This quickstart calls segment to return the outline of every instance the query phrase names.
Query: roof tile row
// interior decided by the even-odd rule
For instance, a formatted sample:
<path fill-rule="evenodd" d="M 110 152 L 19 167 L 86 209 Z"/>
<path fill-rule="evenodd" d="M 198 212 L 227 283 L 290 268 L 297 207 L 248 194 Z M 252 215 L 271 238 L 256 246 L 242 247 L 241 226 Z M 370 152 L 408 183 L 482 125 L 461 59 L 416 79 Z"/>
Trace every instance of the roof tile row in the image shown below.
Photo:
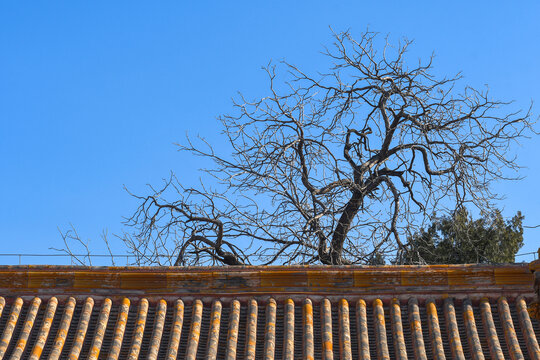
<path fill-rule="evenodd" d="M 181 298 L 171 302 L 161 300 L 153 304 L 141 297 L 135 307 L 127 297 L 115 304 L 108 297 L 99 304 L 91 297 L 78 302 L 72 296 L 61 302 L 55 297 L 50 297 L 42 307 L 42 298 L 36 297 L 26 302 L 19 298 L 6 300 L 0 297 L 0 359 L 137 359 L 276 359 L 486 359 L 540 359 L 540 350 L 537 340 L 540 330 L 538 322 L 530 319 L 525 298 L 508 299 L 501 297 L 496 300 L 485 298 L 476 303 L 468 299 L 458 303 L 451 298 L 428 299 L 422 303 L 413 297 L 405 304 L 396 299 L 384 302 L 378 298 L 370 304 L 361 299 L 351 304 L 345 297 L 334 303 L 326 298 L 317 303 L 307 297 L 299 304 L 291 299 L 278 303 L 272 298 L 263 302 L 253 299 L 243 302 L 232 300 L 227 304 L 217 299 L 206 305 L 199 299 L 186 303 Z"/>
<path fill-rule="evenodd" d="M 527 306 L 540 292 L 540 261 L 532 264 L 350 267 L 309 267 L 145 268 L 115 267 L 107 268 L 40 266 L 0 266 L 0 360 L 36 359 L 188 359 L 192 360 L 281 359 L 540 359 L 540 352 L 537 339 L 540 334 L 539 321 L 529 317 Z"/>

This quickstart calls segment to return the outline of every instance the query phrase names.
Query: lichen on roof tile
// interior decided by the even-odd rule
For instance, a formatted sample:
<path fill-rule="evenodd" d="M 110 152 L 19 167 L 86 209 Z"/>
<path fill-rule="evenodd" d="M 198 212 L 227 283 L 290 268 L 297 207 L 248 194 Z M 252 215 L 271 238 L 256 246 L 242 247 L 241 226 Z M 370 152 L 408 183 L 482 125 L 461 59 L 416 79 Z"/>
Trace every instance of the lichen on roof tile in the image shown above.
<path fill-rule="evenodd" d="M 190 359 L 401 359 L 540 359 L 538 340 L 540 324 L 529 316 L 526 306 L 534 300 L 534 277 L 527 265 L 469 266 L 424 267 L 420 280 L 412 279 L 411 267 L 316 267 L 187 269 L 175 268 L 106 268 L 48 267 L 0 267 L 0 273 L 12 282 L 0 281 L 0 359 Z M 472 275 L 470 279 L 459 281 L 456 276 Z M 232 272 L 235 280 L 227 282 Z M 261 285 L 245 287 L 245 283 Z"/>

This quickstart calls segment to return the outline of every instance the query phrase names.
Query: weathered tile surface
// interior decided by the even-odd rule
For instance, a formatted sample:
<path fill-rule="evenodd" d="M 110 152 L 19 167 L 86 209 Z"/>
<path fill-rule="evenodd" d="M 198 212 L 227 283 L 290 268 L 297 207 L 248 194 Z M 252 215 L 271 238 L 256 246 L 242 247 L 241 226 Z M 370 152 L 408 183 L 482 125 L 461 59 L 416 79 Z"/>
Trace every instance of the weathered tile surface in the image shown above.
<path fill-rule="evenodd" d="M 479 266 L 455 266 L 400 267 L 394 266 L 373 267 L 203 268 L 154 268 L 0 267 L 0 359 L 152 359 L 227 359 L 533 359 L 540 360 L 539 340 L 540 324 L 529 316 L 526 305 L 534 299 L 534 277 L 527 265 Z"/>

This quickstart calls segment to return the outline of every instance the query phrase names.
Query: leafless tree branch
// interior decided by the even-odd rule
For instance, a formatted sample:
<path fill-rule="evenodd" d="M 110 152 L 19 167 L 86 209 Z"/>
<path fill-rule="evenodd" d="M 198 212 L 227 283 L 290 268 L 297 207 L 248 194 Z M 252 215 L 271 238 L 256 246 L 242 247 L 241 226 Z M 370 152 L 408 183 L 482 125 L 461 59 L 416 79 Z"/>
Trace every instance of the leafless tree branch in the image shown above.
<path fill-rule="evenodd" d="M 365 263 L 378 254 L 393 255 L 397 263 L 407 246 L 401 239 L 414 232 L 434 213 L 458 208 L 468 203 L 482 210 L 489 210 L 498 196 L 489 186 L 495 181 L 519 178 L 519 166 L 512 156 L 511 146 L 534 132 L 531 110 L 514 112 L 508 102 L 493 100 L 486 91 L 461 86 L 461 75 L 439 79 L 432 73 L 432 56 L 427 62 L 411 63 L 406 61 L 410 41 L 405 41 L 394 47 L 371 32 L 365 32 L 358 41 L 345 32 L 334 34 L 334 44 L 324 53 L 332 63 L 327 73 L 313 76 L 288 63 L 266 66 L 270 87 L 267 97 L 251 101 L 241 96 L 234 104 L 234 113 L 220 117 L 224 136 L 231 150 L 229 154 L 218 151 L 204 139 L 189 139 L 178 148 L 209 161 L 213 164 L 202 171 L 214 180 L 203 182 L 198 188 L 186 187 L 173 175 L 159 188 L 150 187 L 150 195 L 136 196 L 140 205 L 126 223 L 135 230 L 121 237 L 140 264 L 161 264 L 160 256 L 167 255 L 165 263 L 179 265 L 208 264 L 276 264 L 301 263 L 346 264 Z M 209 183 L 215 184 L 215 189 L 206 188 Z"/>

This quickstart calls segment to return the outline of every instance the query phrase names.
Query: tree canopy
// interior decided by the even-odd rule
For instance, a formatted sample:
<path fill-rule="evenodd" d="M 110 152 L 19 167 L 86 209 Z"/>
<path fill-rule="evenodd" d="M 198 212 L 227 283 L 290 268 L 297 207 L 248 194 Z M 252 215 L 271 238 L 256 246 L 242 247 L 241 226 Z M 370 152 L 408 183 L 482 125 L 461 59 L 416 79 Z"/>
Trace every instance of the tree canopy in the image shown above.
<path fill-rule="evenodd" d="M 523 230 L 522 221 L 524 217 L 519 211 L 512 219 L 505 220 L 498 210 L 474 220 L 466 209 L 462 208 L 449 215 L 438 218 L 428 227 L 413 235 L 408 242 L 409 248 L 405 254 L 403 261 L 409 264 L 450 264 L 473 263 L 511 263 L 515 261 L 515 255 L 523 245 Z"/>
<path fill-rule="evenodd" d="M 347 32 L 334 34 L 334 43 L 324 51 L 330 66 L 312 75 L 287 62 L 265 67 L 269 82 L 268 95 L 251 101 L 242 95 L 234 101 L 233 111 L 220 117 L 223 138 L 230 148 L 226 151 L 201 138 L 189 138 L 179 146 L 180 150 L 202 158 L 202 163 L 210 165 L 202 170 L 201 186 L 187 186 L 180 176 L 173 175 L 160 187 L 150 187 L 150 194 L 135 195 L 140 205 L 127 223 L 132 228 L 121 237 L 139 264 L 209 265 L 214 264 L 345 264 L 368 263 L 390 257 L 397 263 L 412 261 L 409 240 L 416 241 L 418 232 L 435 213 L 443 213 L 470 206 L 489 211 L 498 197 L 489 187 L 494 181 L 519 178 L 519 166 L 512 155 L 511 147 L 533 131 L 530 111 L 515 111 L 509 102 L 492 99 L 487 90 L 462 85 L 461 76 L 437 77 L 433 70 L 433 56 L 424 61 L 407 58 L 412 41 L 403 40 L 395 45 L 373 32 L 364 32 L 357 41 Z M 443 222 L 428 232 L 436 243 L 434 231 L 443 231 Z M 498 214 L 492 221 L 496 229 L 501 220 Z"/>

